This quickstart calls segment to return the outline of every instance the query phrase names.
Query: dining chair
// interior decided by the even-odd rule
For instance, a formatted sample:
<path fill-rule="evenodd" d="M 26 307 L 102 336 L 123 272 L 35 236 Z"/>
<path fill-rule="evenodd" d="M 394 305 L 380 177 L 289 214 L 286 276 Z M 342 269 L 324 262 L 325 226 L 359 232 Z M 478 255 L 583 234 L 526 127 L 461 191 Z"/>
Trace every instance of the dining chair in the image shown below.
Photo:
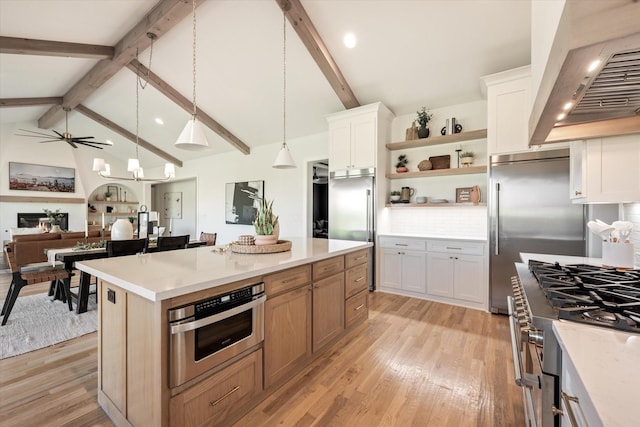
<path fill-rule="evenodd" d="M 6 244 L 4 250 L 12 275 L 12 280 L 0 314 L 4 316 L 0 325 L 5 325 L 11 312 L 20 291 L 24 287 L 33 284 L 45 282 L 50 282 L 60 284 L 69 307 L 70 312 L 72 309 L 72 301 L 70 293 L 70 282 L 72 274 L 63 268 L 58 267 L 37 265 L 29 268 L 29 264 L 21 265 L 18 260 L 11 244 Z"/>
<path fill-rule="evenodd" d="M 168 237 L 159 236 L 157 240 L 157 252 L 166 251 L 180 249 L 186 249 L 190 239 L 190 235 L 184 235 L 182 236 L 166 236 Z"/>
<path fill-rule="evenodd" d="M 206 242 L 206 246 L 214 246 L 216 243 L 217 233 L 213 233 L 201 232 L 200 239 L 198 240 L 205 242 Z"/>
<path fill-rule="evenodd" d="M 115 257 L 119 256 L 132 255 L 146 252 L 147 248 L 147 239 L 141 239 L 117 240 L 110 240 L 106 241 L 106 249 L 108 257 Z"/>

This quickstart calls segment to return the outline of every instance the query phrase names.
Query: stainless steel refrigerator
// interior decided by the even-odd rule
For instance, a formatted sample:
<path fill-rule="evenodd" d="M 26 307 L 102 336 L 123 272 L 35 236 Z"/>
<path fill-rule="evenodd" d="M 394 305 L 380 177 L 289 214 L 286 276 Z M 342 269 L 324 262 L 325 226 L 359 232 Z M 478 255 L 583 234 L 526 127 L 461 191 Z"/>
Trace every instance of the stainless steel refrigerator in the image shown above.
<path fill-rule="evenodd" d="M 328 193 L 329 204 L 328 233 L 330 239 L 375 242 L 375 206 L 374 201 L 375 177 L 375 169 L 360 169 L 362 170 L 335 171 L 330 173 Z M 369 265 L 369 289 L 374 290 L 373 276 L 375 255 L 372 248 L 370 252 Z"/>
<path fill-rule="evenodd" d="M 490 311 L 496 313 L 507 313 L 506 297 L 512 294 L 510 278 L 516 274 L 514 263 L 520 261 L 520 252 L 584 256 L 586 248 L 585 231 L 585 211 L 583 205 L 570 203 L 569 194 L 569 149 L 530 152 L 517 154 L 492 156 L 490 171 Z"/>

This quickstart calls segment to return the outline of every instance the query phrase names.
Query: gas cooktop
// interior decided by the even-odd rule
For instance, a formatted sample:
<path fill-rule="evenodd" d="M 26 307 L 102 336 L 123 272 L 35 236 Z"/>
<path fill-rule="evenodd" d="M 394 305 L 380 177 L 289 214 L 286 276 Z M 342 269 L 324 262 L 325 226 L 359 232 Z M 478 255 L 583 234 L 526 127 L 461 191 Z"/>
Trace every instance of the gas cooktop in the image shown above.
<path fill-rule="evenodd" d="M 529 269 L 537 279 L 539 285 L 548 301 L 558 314 L 558 318 L 631 332 L 640 333 L 640 270 L 619 270 L 582 264 L 565 265 L 529 260 Z"/>

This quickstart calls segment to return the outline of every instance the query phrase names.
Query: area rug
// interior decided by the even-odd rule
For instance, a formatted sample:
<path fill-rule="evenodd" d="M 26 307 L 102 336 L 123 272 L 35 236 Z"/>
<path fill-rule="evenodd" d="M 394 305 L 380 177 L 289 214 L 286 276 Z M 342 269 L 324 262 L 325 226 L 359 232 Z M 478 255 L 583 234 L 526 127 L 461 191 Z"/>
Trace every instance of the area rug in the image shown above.
<path fill-rule="evenodd" d="M 95 294 L 90 294 L 87 313 L 78 314 L 69 310 L 67 304 L 60 301 L 54 301 L 45 293 L 18 297 L 6 325 L 0 327 L 0 360 L 46 347 L 96 331 L 98 325 L 97 310 Z M 0 308 L 4 302 L 0 301 Z"/>

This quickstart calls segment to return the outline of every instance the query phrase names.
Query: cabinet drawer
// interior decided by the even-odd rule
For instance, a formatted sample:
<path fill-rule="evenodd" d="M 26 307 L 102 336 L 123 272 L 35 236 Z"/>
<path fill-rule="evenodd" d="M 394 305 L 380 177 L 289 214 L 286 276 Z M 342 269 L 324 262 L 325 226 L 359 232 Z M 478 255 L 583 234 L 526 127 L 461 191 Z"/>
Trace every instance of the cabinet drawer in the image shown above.
<path fill-rule="evenodd" d="M 421 251 L 425 251 L 426 247 L 426 241 L 418 239 L 410 239 L 390 237 L 379 237 L 379 243 L 381 247 L 397 249 L 412 250 Z"/>
<path fill-rule="evenodd" d="M 263 280 L 265 284 L 265 292 L 267 296 L 271 296 L 294 288 L 305 284 L 311 281 L 311 265 L 305 265 L 303 266 L 297 267 L 270 275 L 264 276 Z"/>
<path fill-rule="evenodd" d="M 260 349 L 171 399 L 171 426 L 177 426 L 194 427 L 207 425 L 220 424 L 237 410 L 250 401 L 262 390 L 262 350 Z"/>
<path fill-rule="evenodd" d="M 356 265 L 366 263 L 369 257 L 369 250 L 367 249 L 354 252 L 345 255 L 345 268 L 350 268 Z"/>
<path fill-rule="evenodd" d="M 313 278 L 314 280 L 329 276 L 337 273 L 344 270 L 344 256 L 339 256 L 317 262 L 313 264 Z"/>
<path fill-rule="evenodd" d="M 345 301 L 345 328 L 348 328 L 365 320 L 368 318 L 368 291 L 364 290 Z"/>
<path fill-rule="evenodd" d="M 452 253 L 474 255 L 484 255 L 484 243 L 480 243 L 459 241 L 428 241 L 428 252 L 435 252 Z"/>
<path fill-rule="evenodd" d="M 359 292 L 368 288 L 368 264 L 361 264 L 349 269 L 345 271 L 345 298 L 349 298 Z"/>

